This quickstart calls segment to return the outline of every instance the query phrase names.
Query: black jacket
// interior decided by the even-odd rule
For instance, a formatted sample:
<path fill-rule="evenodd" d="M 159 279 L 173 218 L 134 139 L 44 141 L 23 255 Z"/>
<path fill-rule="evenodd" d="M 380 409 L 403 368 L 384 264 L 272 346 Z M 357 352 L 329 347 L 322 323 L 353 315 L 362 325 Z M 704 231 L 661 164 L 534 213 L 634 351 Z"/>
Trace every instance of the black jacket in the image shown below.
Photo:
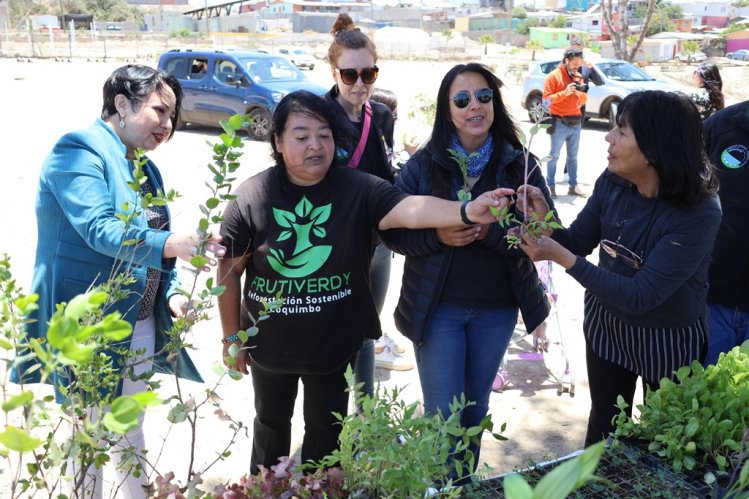
<path fill-rule="evenodd" d="M 406 256 L 400 298 L 394 314 L 396 328 L 419 346 L 427 340 L 425 336 L 432 313 L 439 300 L 452 257 L 457 248 L 445 245 L 440 242 L 434 229 L 395 229 L 381 232 L 382 239 L 389 248 Z M 493 223 L 486 238 L 472 244 L 481 244 L 493 251 L 506 262 L 511 280 L 508 284 L 520 308 L 527 330 L 532 331 L 546 319 L 550 308 L 543 286 L 530 259 L 520 250 L 508 250 L 508 245 L 504 237 L 506 231 Z M 453 200 L 457 199 L 456 193 L 462 185 L 462 177 L 456 164 L 448 155 L 447 151 L 435 151 L 431 142 L 411 157 L 396 179 L 396 186 L 406 193 L 432 195 Z M 522 173 L 512 179 L 507 166 L 513 163 L 523 164 L 522 151 L 516 150 L 507 142 L 495 141 L 498 147 L 490 161 L 484 173 L 496 175 L 496 186 L 516 188 L 523 183 Z M 529 183 L 542 188 L 545 193 L 549 207 L 553 205 L 540 170 L 536 168 L 529 176 Z"/>
<path fill-rule="evenodd" d="M 744 200 L 749 192 L 749 100 L 718 111 L 704 122 L 705 149 L 715 168 L 720 181 L 719 195 L 723 213 L 718 235 L 715 240 L 711 266 L 709 272 L 709 283 L 708 302 L 729 307 L 736 307 L 744 311 L 749 311 L 749 246 L 749 222 L 746 216 Z"/>
<path fill-rule="evenodd" d="M 370 100 L 373 114 L 369 134 L 370 136 L 358 169 L 392 182 L 394 181 L 393 170 L 390 160 L 390 152 L 393 146 L 394 120 L 389 107 L 382 103 Z M 341 121 L 346 124 L 346 144 L 341 144 L 347 156 L 352 154 L 360 139 L 361 132 L 351 124 L 344 109 L 338 103 L 336 99 L 339 93 L 335 85 L 325 96 L 341 117 Z M 339 149 L 339 153 L 344 152 Z"/>

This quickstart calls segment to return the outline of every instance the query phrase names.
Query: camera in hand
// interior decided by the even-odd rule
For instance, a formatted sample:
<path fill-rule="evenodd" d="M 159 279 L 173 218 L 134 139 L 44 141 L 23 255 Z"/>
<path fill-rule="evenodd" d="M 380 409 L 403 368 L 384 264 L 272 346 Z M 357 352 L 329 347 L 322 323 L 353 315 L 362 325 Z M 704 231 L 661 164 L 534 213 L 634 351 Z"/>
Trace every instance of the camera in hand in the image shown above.
<path fill-rule="evenodd" d="M 583 92 L 587 92 L 588 90 L 588 85 L 586 84 L 575 83 L 575 90 Z"/>

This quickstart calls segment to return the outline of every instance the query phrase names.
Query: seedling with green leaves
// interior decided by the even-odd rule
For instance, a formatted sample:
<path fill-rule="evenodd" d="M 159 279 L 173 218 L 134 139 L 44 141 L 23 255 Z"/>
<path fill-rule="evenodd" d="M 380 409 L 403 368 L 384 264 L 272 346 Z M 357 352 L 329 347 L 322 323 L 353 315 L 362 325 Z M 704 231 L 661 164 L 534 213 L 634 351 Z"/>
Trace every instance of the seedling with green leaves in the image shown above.
<path fill-rule="evenodd" d="M 468 162 L 470 158 L 476 156 L 476 151 L 467 155 L 461 151 L 449 148 L 447 148 L 451 158 L 457 163 L 462 176 L 463 182 L 462 188 L 457 193 L 458 200 L 463 201 L 469 201 L 473 198 L 468 185 L 469 174 L 468 176 Z"/>
<path fill-rule="evenodd" d="M 641 439 L 649 442 L 649 449 L 671 464 L 675 471 L 693 470 L 705 465 L 719 471 L 733 469 L 735 479 L 738 471 L 747 461 L 746 441 L 749 421 L 749 341 L 721 355 L 716 365 L 704 367 L 697 361 L 676 371 L 676 380 L 662 379 L 658 390 L 647 392 L 644 405 L 638 405 L 639 418 L 627 415 L 625 410 L 628 406 L 620 396 L 617 405 L 622 411 L 616 419 L 616 436 Z M 748 470 L 741 474 L 746 483 Z"/>
<path fill-rule="evenodd" d="M 519 220 L 507 205 L 501 209 L 490 207 L 492 214 L 498 218 L 498 223 L 505 231 L 517 225 L 517 230 L 509 232 L 506 237 L 509 247 L 513 248 L 518 246 L 522 241 L 522 235 L 527 234 L 535 240 L 548 231 L 563 228 L 556 219 L 555 212 L 551 210 L 541 217 L 534 213 L 529 216 Z M 543 117 L 543 110 L 539 111 L 531 111 L 535 121 L 530 130 L 530 136 L 526 137 L 522 129 L 518 129 L 518 137 L 523 147 L 524 169 L 524 183 L 528 183 L 531 173 L 549 159 L 550 155 L 539 159 L 534 166 L 530 169 L 531 154 L 530 150 L 534 136 L 540 131 L 546 129 L 550 125 L 540 124 Z M 524 193 L 524 205 L 527 206 L 527 193 Z"/>

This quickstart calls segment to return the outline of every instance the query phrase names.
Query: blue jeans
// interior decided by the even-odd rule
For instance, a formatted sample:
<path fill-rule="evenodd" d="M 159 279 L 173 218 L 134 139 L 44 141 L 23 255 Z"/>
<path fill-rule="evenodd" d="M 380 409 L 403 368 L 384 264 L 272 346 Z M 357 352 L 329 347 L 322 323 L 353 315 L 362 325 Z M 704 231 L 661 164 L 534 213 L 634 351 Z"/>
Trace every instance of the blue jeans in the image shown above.
<path fill-rule="evenodd" d="M 749 312 L 742 311 L 736 308 L 732 308 L 710 303 L 708 303 L 709 326 L 708 345 L 706 357 L 704 362 L 705 366 L 712 364 L 716 364 L 720 353 L 729 351 L 736 346 L 740 345 L 745 341 L 749 340 Z"/>
<path fill-rule="evenodd" d="M 461 419 L 462 426 L 466 428 L 478 425 L 488 412 L 492 383 L 505 353 L 517 321 L 518 308 L 488 309 L 478 309 L 444 303 L 439 303 L 434 310 L 423 345 L 416 349 L 416 358 L 426 413 L 435 414 L 440 412 L 447 418 L 450 413 L 449 405 L 455 397 L 465 394 L 466 400 L 476 403 L 464 410 Z M 475 458 L 474 463 L 478 466 L 480 449 L 480 434 L 478 443 L 469 447 Z"/>
<path fill-rule="evenodd" d="M 569 186 L 573 187 L 577 185 L 577 169 L 578 163 L 577 159 L 582 125 L 571 127 L 564 125 L 561 121 L 556 120 L 554 131 L 551 136 L 551 149 L 550 154 L 551 158 L 548 162 L 547 167 L 547 184 L 551 187 L 555 186 L 555 178 L 557 162 L 563 145 L 566 143 L 566 166 L 569 177 Z"/>
<path fill-rule="evenodd" d="M 392 253 L 384 244 L 380 243 L 374 251 L 370 268 L 370 285 L 378 315 L 380 314 L 384 305 L 389 283 Z M 363 383 L 361 391 L 373 398 L 374 392 L 374 382 L 375 362 L 374 341 L 366 338 L 356 360 L 354 371 L 356 384 Z"/>

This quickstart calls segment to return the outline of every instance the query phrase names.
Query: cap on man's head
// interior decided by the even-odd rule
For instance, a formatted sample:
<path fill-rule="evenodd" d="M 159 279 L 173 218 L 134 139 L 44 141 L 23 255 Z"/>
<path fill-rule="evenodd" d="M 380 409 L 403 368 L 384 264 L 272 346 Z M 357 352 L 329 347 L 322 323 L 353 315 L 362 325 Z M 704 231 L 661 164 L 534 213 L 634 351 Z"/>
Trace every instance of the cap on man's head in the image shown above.
<path fill-rule="evenodd" d="M 566 49 L 564 53 L 564 59 L 569 59 L 577 57 L 583 57 L 583 50 L 580 48 L 569 47 L 571 48 Z"/>

